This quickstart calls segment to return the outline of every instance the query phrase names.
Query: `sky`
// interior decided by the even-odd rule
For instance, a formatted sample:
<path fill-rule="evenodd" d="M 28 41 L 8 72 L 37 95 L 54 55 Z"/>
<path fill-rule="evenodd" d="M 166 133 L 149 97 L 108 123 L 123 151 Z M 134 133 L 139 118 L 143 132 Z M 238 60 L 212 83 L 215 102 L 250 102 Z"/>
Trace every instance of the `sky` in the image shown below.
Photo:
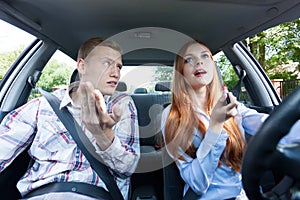
<path fill-rule="evenodd" d="M 18 49 L 21 45 L 25 45 L 31 43 L 34 39 L 35 38 L 31 35 L 1 20 L 0 21 L 0 51 L 1 53 L 4 52 L 12 51 Z"/>
<path fill-rule="evenodd" d="M 23 46 L 25 47 L 31 43 L 32 41 L 36 38 L 28 33 L 27 33 L 22 30 L 7 23 L 2 20 L 0 20 L 0 53 L 13 51 L 18 49 Z M 76 66 L 76 62 L 63 54 L 64 53 L 58 52 L 54 54 L 54 58 L 59 61 L 68 63 L 71 66 Z"/>
<path fill-rule="evenodd" d="M 35 38 L 35 37 L 27 33 L 22 30 L 11 25 L 1 20 L 0 21 L 0 53 L 13 51 L 18 49 L 23 46 L 25 47 L 31 43 Z M 142 87 L 146 83 L 152 82 L 154 73 L 153 69 L 149 68 L 141 67 L 124 67 L 121 72 L 121 80 L 127 82 L 128 89 L 134 87 Z M 61 62 L 66 63 L 70 66 L 76 67 L 76 62 L 65 55 L 59 51 L 54 54 L 53 58 Z M 143 74 L 143 76 L 140 75 Z"/>

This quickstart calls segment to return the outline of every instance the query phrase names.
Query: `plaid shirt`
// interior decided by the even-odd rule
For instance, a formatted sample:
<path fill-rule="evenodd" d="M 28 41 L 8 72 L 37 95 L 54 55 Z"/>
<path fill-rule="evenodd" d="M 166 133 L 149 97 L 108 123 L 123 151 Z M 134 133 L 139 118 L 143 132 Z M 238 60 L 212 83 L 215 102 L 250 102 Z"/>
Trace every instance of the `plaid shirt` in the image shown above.
<path fill-rule="evenodd" d="M 92 168 L 82 153 L 79 149 L 69 133 L 58 118 L 44 97 L 40 97 L 32 100 L 26 104 L 9 113 L 2 121 L 0 128 L 0 172 L 4 170 L 27 146 L 31 144 L 29 153 L 35 162 L 18 182 L 17 186 L 22 195 L 24 195 L 34 189 L 51 182 L 69 182 L 69 181 L 89 183 L 107 189 L 105 185 L 100 178 Z M 130 177 L 137 165 L 140 155 L 137 111 L 133 101 L 130 96 L 123 94 L 115 95 L 108 98 L 107 107 L 108 113 L 112 113 L 113 106 L 118 105 L 122 111 L 122 115 L 121 119 L 113 128 L 115 135 L 114 141 L 104 152 L 96 145 L 96 141 L 92 134 L 86 129 L 80 119 L 80 108 L 74 106 L 70 97 L 66 90 L 58 90 L 53 93 L 62 101 L 60 107 L 67 107 L 81 127 L 96 149 L 96 153 L 101 157 L 112 173 L 125 199 L 128 199 L 130 181 Z"/>

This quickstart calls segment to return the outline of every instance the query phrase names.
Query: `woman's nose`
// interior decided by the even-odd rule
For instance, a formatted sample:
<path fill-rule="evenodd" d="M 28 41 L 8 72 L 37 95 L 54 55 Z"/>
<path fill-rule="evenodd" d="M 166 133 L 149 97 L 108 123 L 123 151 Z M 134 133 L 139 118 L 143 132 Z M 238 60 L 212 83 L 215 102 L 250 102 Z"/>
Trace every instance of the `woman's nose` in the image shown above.
<path fill-rule="evenodd" d="M 197 59 L 196 62 L 195 66 L 203 65 L 203 61 L 201 59 Z"/>

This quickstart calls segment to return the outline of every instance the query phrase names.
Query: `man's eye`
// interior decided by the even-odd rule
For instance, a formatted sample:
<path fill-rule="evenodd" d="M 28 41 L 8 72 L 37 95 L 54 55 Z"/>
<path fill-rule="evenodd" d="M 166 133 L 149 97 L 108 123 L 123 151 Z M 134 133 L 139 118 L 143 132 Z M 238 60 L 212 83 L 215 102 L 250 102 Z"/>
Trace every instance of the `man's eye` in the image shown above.
<path fill-rule="evenodd" d="M 184 59 L 184 63 L 192 63 L 193 62 L 193 58 L 189 57 Z"/>
<path fill-rule="evenodd" d="M 123 66 L 121 65 L 117 65 L 118 69 L 121 70 Z"/>
<path fill-rule="evenodd" d="M 103 65 L 104 63 L 104 66 L 109 67 L 113 64 L 112 63 L 108 61 L 104 61 Z"/>

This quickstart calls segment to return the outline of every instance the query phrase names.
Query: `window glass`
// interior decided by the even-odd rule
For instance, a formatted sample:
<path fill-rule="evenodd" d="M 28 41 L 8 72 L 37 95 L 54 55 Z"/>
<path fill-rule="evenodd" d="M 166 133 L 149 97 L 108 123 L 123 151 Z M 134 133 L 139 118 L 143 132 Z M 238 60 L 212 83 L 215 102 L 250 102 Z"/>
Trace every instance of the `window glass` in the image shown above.
<path fill-rule="evenodd" d="M 279 96 L 283 99 L 297 87 L 300 85 L 300 33 L 300 19 L 296 19 L 296 20 L 278 25 L 279 26 L 274 27 L 252 36 L 244 41 L 243 42 L 251 52 L 256 58 L 271 80 Z"/>
<path fill-rule="evenodd" d="M 0 81 L 13 63 L 26 47 L 34 41 L 35 37 L 28 33 L 2 20 L 0 20 L 0 69 Z"/>
<path fill-rule="evenodd" d="M 73 72 L 76 68 L 76 62 L 71 58 L 65 54 L 58 50 L 53 55 L 46 65 L 38 82 L 37 81 L 37 85 L 47 91 L 51 92 L 57 89 L 65 89 L 69 86 L 71 76 Z M 36 90 L 32 90 L 32 92 L 29 99 L 31 99 L 40 95 Z"/>
<path fill-rule="evenodd" d="M 253 104 L 250 97 L 242 82 L 241 87 L 238 97 L 236 94 L 237 94 L 238 84 L 239 78 L 234 69 L 228 58 L 227 58 L 223 52 L 224 51 L 220 51 L 220 52 L 214 55 L 213 57 L 216 63 L 216 64 L 220 70 L 220 71 L 222 78 L 222 82 L 227 85 L 228 89 L 235 94 L 239 101 L 245 104 L 249 104 L 251 105 Z"/>
<path fill-rule="evenodd" d="M 126 83 L 127 87 L 127 92 L 130 93 L 134 93 L 134 91 L 138 88 L 145 88 L 147 91 L 147 93 L 158 93 L 158 91 L 155 91 L 155 84 L 160 81 L 171 81 L 173 73 L 173 68 L 169 66 L 146 66 L 140 65 L 142 66 L 124 66 L 121 71 L 121 77 L 120 81 L 122 81 Z"/>

